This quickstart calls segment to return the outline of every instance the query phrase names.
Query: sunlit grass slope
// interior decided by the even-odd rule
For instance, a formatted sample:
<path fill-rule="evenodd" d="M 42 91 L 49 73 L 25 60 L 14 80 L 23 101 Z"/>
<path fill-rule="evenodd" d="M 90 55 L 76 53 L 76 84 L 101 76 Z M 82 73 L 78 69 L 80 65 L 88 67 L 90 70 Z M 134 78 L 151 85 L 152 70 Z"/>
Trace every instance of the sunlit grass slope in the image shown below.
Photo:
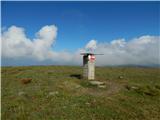
<path fill-rule="evenodd" d="M 102 81 L 106 84 L 106 88 L 99 88 L 96 86 L 91 85 L 88 81 L 82 78 L 82 67 L 62 66 L 31 66 L 29 67 L 2 67 L 1 76 L 2 76 L 1 80 L 2 84 L 1 88 L 2 100 L 1 104 L 2 110 L 2 120 L 160 120 L 160 68 L 117 67 L 96 67 L 96 80 Z M 23 81 L 29 79 L 29 82 L 24 83 Z"/>

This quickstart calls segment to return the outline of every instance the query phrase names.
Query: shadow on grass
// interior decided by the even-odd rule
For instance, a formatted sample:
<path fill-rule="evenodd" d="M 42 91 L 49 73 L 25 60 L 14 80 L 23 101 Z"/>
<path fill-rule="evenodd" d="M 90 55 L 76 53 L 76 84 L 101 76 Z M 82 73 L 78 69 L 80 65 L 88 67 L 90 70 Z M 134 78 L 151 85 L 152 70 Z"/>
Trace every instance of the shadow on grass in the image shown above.
<path fill-rule="evenodd" d="M 78 79 L 82 79 L 83 78 L 81 74 L 71 74 L 70 77 L 77 78 Z"/>

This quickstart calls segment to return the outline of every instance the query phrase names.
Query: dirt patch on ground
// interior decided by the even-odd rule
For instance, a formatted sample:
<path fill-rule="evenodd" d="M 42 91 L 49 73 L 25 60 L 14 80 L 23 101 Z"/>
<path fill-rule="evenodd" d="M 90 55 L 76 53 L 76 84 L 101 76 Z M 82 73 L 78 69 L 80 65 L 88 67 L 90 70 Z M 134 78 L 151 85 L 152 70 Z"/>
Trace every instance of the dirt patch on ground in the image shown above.
<path fill-rule="evenodd" d="M 24 78 L 20 79 L 20 81 L 22 84 L 26 84 L 31 83 L 32 79 L 33 78 Z"/>
<path fill-rule="evenodd" d="M 123 86 L 112 81 L 107 81 L 106 83 L 105 81 L 106 88 L 105 89 L 97 88 L 90 88 L 85 92 L 88 94 L 95 96 L 109 96 L 117 94 L 123 87 Z"/>
<path fill-rule="evenodd" d="M 66 81 L 62 84 L 61 88 L 62 86 L 64 90 L 71 92 L 75 95 L 80 96 L 78 95 L 83 95 L 87 94 L 85 95 L 100 96 L 109 96 L 117 94 L 122 88 L 124 88 L 122 84 L 118 84 L 114 81 L 107 81 L 105 82 L 106 88 L 100 88 L 96 86 L 92 86 L 88 87 L 89 86 L 83 86 L 78 83 L 74 83 L 76 82 L 72 83 L 71 81 Z"/>

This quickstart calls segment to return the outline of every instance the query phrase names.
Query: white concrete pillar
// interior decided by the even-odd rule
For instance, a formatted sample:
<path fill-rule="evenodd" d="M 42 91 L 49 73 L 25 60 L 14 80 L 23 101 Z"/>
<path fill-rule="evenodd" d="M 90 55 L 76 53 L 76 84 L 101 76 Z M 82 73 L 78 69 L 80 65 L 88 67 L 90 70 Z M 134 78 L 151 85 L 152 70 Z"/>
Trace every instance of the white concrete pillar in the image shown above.
<path fill-rule="evenodd" d="M 87 54 L 83 56 L 83 77 L 88 79 L 89 80 L 94 80 L 95 78 L 95 56 L 92 54 Z"/>

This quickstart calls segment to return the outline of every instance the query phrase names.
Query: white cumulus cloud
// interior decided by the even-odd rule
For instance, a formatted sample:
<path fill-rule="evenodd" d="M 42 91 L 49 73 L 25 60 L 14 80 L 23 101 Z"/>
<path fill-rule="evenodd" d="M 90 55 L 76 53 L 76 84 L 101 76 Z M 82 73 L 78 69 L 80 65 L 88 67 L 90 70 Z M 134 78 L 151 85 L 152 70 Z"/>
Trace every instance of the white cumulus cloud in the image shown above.
<path fill-rule="evenodd" d="M 87 50 L 91 50 L 91 51 L 96 49 L 97 45 L 97 44 L 96 40 L 90 40 L 85 47 Z"/>
<path fill-rule="evenodd" d="M 20 64 L 21 61 L 24 65 L 30 64 L 28 65 L 40 63 L 41 64 L 58 64 L 67 65 L 65 64 L 74 65 L 78 65 L 82 64 L 82 57 L 79 53 L 84 52 L 90 50 L 94 50 L 95 53 L 102 53 L 105 55 L 97 56 L 96 57 L 96 64 L 99 65 L 144 65 L 148 66 L 153 65 L 160 65 L 160 37 L 158 36 L 151 36 L 147 35 L 136 38 L 130 39 L 132 40 L 119 39 L 113 40 L 110 42 L 100 43 L 96 40 L 90 40 L 85 46 L 81 48 L 77 48 L 77 49 L 78 50 L 73 53 L 65 51 L 59 52 L 53 51 L 52 47 L 55 42 L 57 36 L 57 32 L 58 28 L 54 25 L 47 25 L 43 27 L 35 34 L 35 39 L 30 39 L 26 36 L 24 28 L 13 26 L 12 26 L 7 29 L 3 30 L 1 38 L 2 50 L 2 66 L 4 62 L 5 65 L 11 65 L 15 63 L 12 63 L 16 61 L 20 62 L 16 64 Z"/>
<path fill-rule="evenodd" d="M 150 36 L 146 35 L 148 36 L 144 36 L 137 38 L 132 39 L 126 42 L 125 39 L 120 39 L 111 41 L 110 43 L 101 43 L 97 45 L 96 53 L 104 53 L 104 56 L 96 56 L 100 59 L 97 59 L 97 63 L 100 65 L 148 65 L 146 66 L 153 65 L 160 65 L 160 37 L 154 36 Z"/>
<path fill-rule="evenodd" d="M 56 56 L 53 51 L 50 50 L 51 47 L 54 42 L 57 35 L 57 27 L 53 25 L 49 25 L 51 26 L 45 26 L 40 29 L 36 34 L 36 38 L 32 40 L 26 37 L 24 29 L 19 27 L 13 26 L 12 26 L 6 31 L 2 33 L 2 57 L 11 58 L 19 58 L 23 57 L 32 58 L 39 60 L 51 59 L 49 58 L 55 55 Z"/>

